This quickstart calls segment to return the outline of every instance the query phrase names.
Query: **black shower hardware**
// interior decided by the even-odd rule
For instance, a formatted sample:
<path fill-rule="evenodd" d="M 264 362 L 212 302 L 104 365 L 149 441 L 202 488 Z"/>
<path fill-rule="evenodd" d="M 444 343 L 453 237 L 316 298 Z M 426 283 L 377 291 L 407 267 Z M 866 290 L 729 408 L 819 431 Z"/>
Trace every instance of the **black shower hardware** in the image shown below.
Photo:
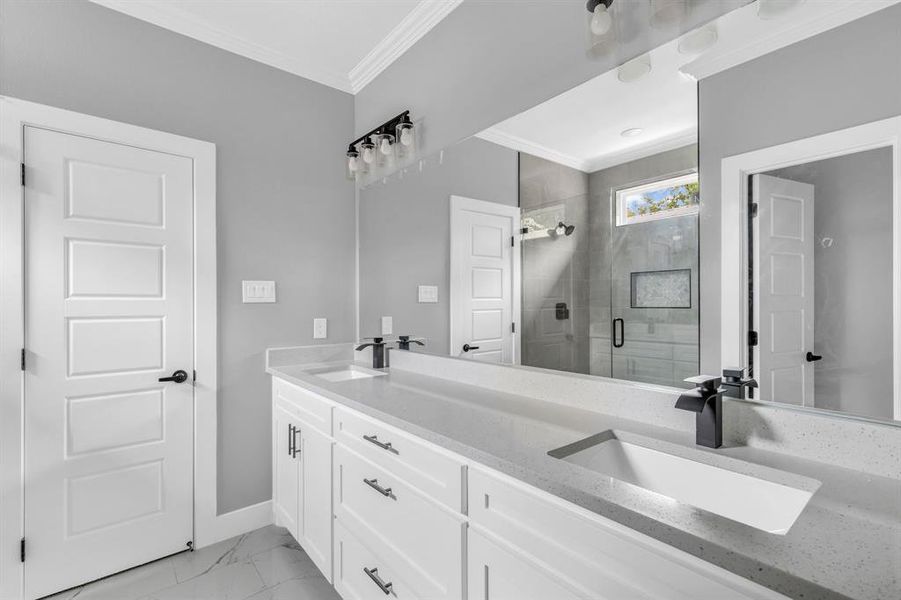
<path fill-rule="evenodd" d="M 569 310 L 565 301 L 560 303 L 556 303 L 555 308 L 555 316 L 556 320 L 565 320 L 569 319 Z"/>
<path fill-rule="evenodd" d="M 556 238 L 562 235 L 569 236 L 574 232 L 575 226 L 573 225 L 567 225 L 561 220 L 554 229 L 549 229 L 548 232 L 549 237 Z"/>

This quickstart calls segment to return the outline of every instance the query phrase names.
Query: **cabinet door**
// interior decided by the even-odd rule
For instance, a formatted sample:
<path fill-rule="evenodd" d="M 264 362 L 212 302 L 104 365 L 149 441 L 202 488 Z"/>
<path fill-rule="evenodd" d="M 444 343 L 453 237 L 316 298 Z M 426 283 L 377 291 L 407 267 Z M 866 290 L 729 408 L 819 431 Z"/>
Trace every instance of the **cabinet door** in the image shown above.
<path fill-rule="evenodd" d="M 316 429 L 306 426 L 301 433 L 301 451 L 300 456 L 302 465 L 300 487 L 301 510 L 299 516 L 300 542 L 304 549 L 326 578 L 332 582 L 332 440 Z"/>
<path fill-rule="evenodd" d="M 298 539 L 298 521 L 300 505 L 298 493 L 299 487 L 299 453 L 294 452 L 295 442 L 299 443 L 300 435 L 296 431 L 297 424 L 292 415 L 276 404 L 273 408 L 273 507 L 276 524 L 286 527 L 293 536 Z"/>
<path fill-rule="evenodd" d="M 518 556 L 512 548 L 502 546 L 470 529 L 468 549 L 468 600 L 580 600 L 581 597 L 565 587 L 550 575 L 522 557 Z"/>

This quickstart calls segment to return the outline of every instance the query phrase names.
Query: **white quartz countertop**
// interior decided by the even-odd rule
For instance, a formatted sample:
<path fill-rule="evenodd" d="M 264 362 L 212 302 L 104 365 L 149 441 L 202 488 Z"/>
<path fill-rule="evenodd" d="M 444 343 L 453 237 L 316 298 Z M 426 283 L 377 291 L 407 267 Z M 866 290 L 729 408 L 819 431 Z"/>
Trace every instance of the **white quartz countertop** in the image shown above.
<path fill-rule="evenodd" d="M 485 389 L 391 368 L 384 376 L 331 383 L 311 373 L 325 364 L 267 367 L 270 374 L 302 386 L 339 403 L 443 447 L 466 458 L 506 474 L 792 598 L 812 600 L 851 598 L 858 600 L 901 600 L 901 481 L 746 446 L 728 446 L 713 450 L 696 447 L 692 435 L 573 407 Z M 759 467 L 770 467 L 822 482 L 814 496 L 786 535 L 770 534 L 547 455 L 548 451 L 609 429 L 710 453 L 710 460 L 732 463 L 735 458 Z M 331 363 L 334 368 L 353 364 L 347 361 Z"/>

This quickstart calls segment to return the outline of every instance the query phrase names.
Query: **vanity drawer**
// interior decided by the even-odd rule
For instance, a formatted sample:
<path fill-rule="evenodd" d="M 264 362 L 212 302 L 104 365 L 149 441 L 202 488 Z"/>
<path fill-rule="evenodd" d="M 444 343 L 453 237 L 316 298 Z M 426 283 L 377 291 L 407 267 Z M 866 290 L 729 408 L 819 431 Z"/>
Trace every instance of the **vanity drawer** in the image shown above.
<path fill-rule="evenodd" d="M 470 468 L 468 473 L 470 518 L 473 530 L 485 531 L 506 541 L 544 570 L 567 582 L 588 597 L 644 599 L 663 598 L 670 600 L 786 600 L 783 596 L 704 561 L 597 515 L 592 514 L 561 499 L 503 475 L 479 468 Z"/>
<path fill-rule="evenodd" d="M 395 565 L 403 565 L 409 570 L 406 580 L 416 587 L 428 598 L 459 598 L 462 593 L 462 563 L 465 526 L 464 517 L 433 501 L 402 480 L 343 446 L 336 444 L 334 462 L 334 511 L 336 519 L 372 548 L 378 555 Z"/>
<path fill-rule="evenodd" d="M 277 403 L 306 424 L 319 430 L 327 435 L 332 436 L 332 411 L 334 403 L 314 393 L 279 378 L 273 378 L 273 393 Z"/>
<path fill-rule="evenodd" d="M 345 409 L 337 407 L 334 414 L 335 421 L 334 426 L 335 438 L 364 457 L 416 487 L 423 492 L 456 511 L 463 511 L 463 484 L 464 470 L 463 463 L 448 453 L 399 430 Z"/>
<path fill-rule="evenodd" d="M 402 578 L 403 569 L 392 568 L 345 528 L 340 522 L 336 521 L 334 531 L 334 563 L 335 567 L 334 584 L 336 590 L 344 600 L 375 600 L 393 596 L 398 600 L 411 600 L 420 598 Z M 382 589 L 377 581 L 388 589 L 387 593 Z M 368 570 L 372 575 L 367 574 Z"/>

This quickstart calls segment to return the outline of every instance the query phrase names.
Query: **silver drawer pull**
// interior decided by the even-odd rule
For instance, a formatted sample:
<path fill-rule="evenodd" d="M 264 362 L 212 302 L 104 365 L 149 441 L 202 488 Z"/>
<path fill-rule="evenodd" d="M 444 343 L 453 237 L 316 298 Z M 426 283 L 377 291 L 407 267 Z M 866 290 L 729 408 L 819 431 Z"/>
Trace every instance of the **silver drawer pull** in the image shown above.
<path fill-rule="evenodd" d="M 394 448 L 390 442 L 382 442 L 377 439 L 377 435 L 368 436 L 364 434 L 363 439 L 381 448 L 396 454 L 400 453 Z"/>
<path fill-rule="evenodd" d="M 396 500 L 396 498 L 392 492 L 392 488 L 384 488 L 379 485 L 377 479 L 371 479 L 371 480 L 363 478 L 364 483 L 377 491 L 385 497 L 389 497 Z"/>
<path fill-rule="evenodd" d="M 381 590 L 384 594 L 389 595 L 391 592 L 392 582 L 384 583 L 377 573 L 379 569 L 375 568 L 371 569 L 364 567 L 363 570 L 370 578 Z"/>

